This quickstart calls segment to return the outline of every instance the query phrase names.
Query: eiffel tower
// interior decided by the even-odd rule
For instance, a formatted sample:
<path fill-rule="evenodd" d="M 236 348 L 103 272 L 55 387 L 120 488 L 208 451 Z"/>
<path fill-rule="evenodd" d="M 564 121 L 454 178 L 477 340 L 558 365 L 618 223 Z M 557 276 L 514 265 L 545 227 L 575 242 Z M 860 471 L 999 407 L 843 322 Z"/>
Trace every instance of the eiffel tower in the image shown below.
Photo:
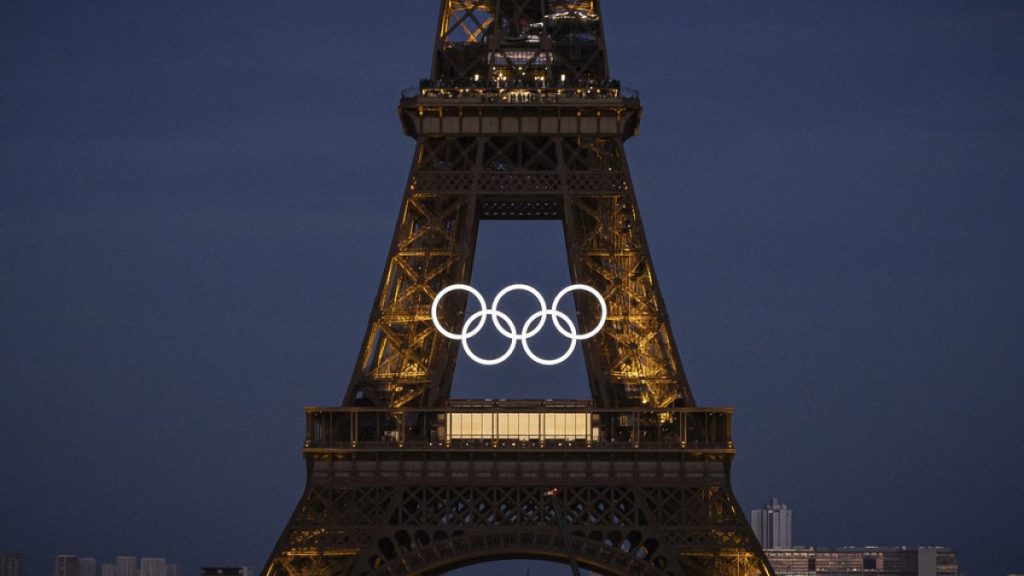
<path fill-rule="evenodd" d="M 731 409 L 696 407 L 680 361 L 650 258 L 622 143 L 637 133 L 642 110 L 637 96 L 609 76 L 599 0 L 442 0 L 430 78 L 402 94 L 398 112 L 405 132 L 418 142 L 389 255 L 360 354 L 342 406 L 307 409 L 304 454 L 308 473 L 305 491 L 264 569 L 264 576 L 440 574 L 464 565 L 504 558 L 545 559 L 615 575 L 773 574 L 730 488 Z M 469 285 L 479 220 L 555 219 L 563 223 L 571 280 L 597 291 L 574 290 L 575 316 L 551 317 L 563 333 L 601 326 L 594 336 L 580 341 L 592 398 L 561 401 L 474 401 L 449 398 L 460 341 L 449 336 L 472 334 L 488 319 L 466 315 L 472 300 L 464 290 L 437 299 L 448 286 Z M 504 326 L 513 345 L 531 326 Z"/>

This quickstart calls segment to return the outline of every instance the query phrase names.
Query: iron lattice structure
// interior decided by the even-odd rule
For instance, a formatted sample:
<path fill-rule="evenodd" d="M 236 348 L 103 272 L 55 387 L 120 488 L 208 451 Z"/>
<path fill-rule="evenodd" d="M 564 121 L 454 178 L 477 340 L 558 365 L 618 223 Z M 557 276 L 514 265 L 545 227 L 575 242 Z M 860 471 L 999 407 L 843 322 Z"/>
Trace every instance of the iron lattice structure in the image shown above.
<path fill-rule="evenodd" d="M 605 574 L 771 574 L 771 570 L 730 489 L 731 410 L 696 408 L 677 352 L 649 254 L 622 143 L 637 132 L 641 109 L 638 97 L 609 76 L 598 0 L 442 0 L 430 78 L 404 93 L 398 110 L 405 132 L 418 141 L 385 271 L 343 407 L 307 410 L 307 486 L 266 567 L 265 576 L 304 574 L 437 574 L 462 565 L 498 558 L 532 557 L 575 562 Z M 599 334 L 582 343 L 592 400 L 555 402 L 482 402 L 449 400 L 459 343 L 440 335 L 431 322 L 431 303 L 442 288 L 470 281 L 478 225 L 481 219 L 555 219 L 563 221 L 571 281 L 596 288 L 608 304 L 607 322 Z M 447 325 L 460 326 L 466 311 L 466 299 L 446 298 L 439 312 Z M 590 298 L 575 301 L 579 325 L 593 325 L 600 310 Z M 460 432 L 471 419 L 478 421 L 472 434 Z"/>

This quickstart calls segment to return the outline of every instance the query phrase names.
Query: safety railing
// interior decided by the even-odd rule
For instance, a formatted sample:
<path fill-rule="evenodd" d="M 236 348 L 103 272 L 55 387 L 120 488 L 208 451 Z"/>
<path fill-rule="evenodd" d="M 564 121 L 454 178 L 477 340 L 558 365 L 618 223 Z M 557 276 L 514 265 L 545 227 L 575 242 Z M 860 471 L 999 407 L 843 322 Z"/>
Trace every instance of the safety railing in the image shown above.
<path fill-rule="evenodd" d="M 463 86 L 445 85 L 441 83 L 429 83 L 418 88 L 407 88 L 400 93 L 403 101 L 439 100 L 438 101 L 458 99 L 464 103 L 468 102 L 490 104 L 500 103 L 523 104 L 543 104 L 576 103 L 583 101 L 612 100 L 619 101 L 639 101 L 639 92 L 633 89 L 610 85 L 548 86 L 518 86 L 512 83 L 498 83 L 484 86 L 472 84 Z"/>
<path fill-rule="evenodd" d="M 481 401 L 468 404 L 462 401 L 437 409 L 344 407 L 330 408 L 307 408 L 306 449 L 340 450 L 397 448 L 448 449 L 454 448 L 527 449 L 575 448 L 582 449 L 732 449 L 730 408 L 607 409 L 594 407 L 586 402 L 499 402 Z"/>

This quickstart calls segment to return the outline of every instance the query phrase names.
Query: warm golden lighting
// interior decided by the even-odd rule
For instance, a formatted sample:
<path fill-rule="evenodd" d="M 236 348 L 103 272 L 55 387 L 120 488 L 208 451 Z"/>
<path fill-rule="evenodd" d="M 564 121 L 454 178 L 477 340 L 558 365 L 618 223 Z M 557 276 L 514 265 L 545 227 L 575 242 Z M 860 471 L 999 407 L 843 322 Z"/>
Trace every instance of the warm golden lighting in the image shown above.
<path fill-rule="evenodd" d="M 591 415 L 587 413 L 565 413 L 559 412 L 545 413 L 529 412 L 495 413 L 491 412 L 475 413 L 456 412 L 447 414 L 448 427 L 447 440 L 517 440 L 521 441 L 538 440 L 583 440 L 592 441 L 594 432 L 591 426 Z"/>

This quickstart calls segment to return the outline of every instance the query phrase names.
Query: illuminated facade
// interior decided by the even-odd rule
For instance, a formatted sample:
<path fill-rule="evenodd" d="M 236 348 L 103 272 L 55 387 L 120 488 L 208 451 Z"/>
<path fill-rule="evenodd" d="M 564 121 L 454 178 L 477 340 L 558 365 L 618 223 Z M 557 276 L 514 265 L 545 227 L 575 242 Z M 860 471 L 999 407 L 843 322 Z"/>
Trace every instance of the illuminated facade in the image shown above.
<path fill-rule="evenodd" d="M 871 576 L 957 576 L 960 572 L 955 552 L 949 548 L 935 547 L 909 548 L 892 548 L 866 547 L 862 548 L 815 549 L 811 548 L 764 550 L 778 576 L 844 576 L 856 574 Z"/>
<path fill-rule="evenodd" d="M 769 575 L 772 571 L 730 488 L 732 409 L 696 407 L 683 370 L 653 267 L 625 155 L 624 142 L 637 133 L 642 108 L 636 95 L 609 76 L 599 0 L 441 0 L 430 78 L 403 93 L 398 112 L 405 132 L 417 143 L 385 269 L 343 406 L 306 409 L 307 485 L 264 570 L 264 576 L 320 574 L 434 574 L 497 558 L 524 557 L 559 561 L 603 575 Z M 541 311 L 571 343 L 581 346 L 592 397 L 578 400 L 458 400 L 450 398 L 455 362 L 470 335 L 486 321 L 529 355 L 530 320 L 517 328 L 495 311 L 497 300 L 479 304 L 488 312 L 467 313 L 477 227 L 482 219 L 562 221 L 576 313 Z"/>
<path fill-rule="evenodd" d="M 591 414 L 575 412 L 555 412 L 547 413 L 529 412 L 459 413 L 447 412 L 446 416 L 448 427 L 448 434 L 441 436 L 449 443 L 460 440 L 511 441 L 547 443 L 558 442 L 593 441 L 595 428 L 591 426 Z"/>

